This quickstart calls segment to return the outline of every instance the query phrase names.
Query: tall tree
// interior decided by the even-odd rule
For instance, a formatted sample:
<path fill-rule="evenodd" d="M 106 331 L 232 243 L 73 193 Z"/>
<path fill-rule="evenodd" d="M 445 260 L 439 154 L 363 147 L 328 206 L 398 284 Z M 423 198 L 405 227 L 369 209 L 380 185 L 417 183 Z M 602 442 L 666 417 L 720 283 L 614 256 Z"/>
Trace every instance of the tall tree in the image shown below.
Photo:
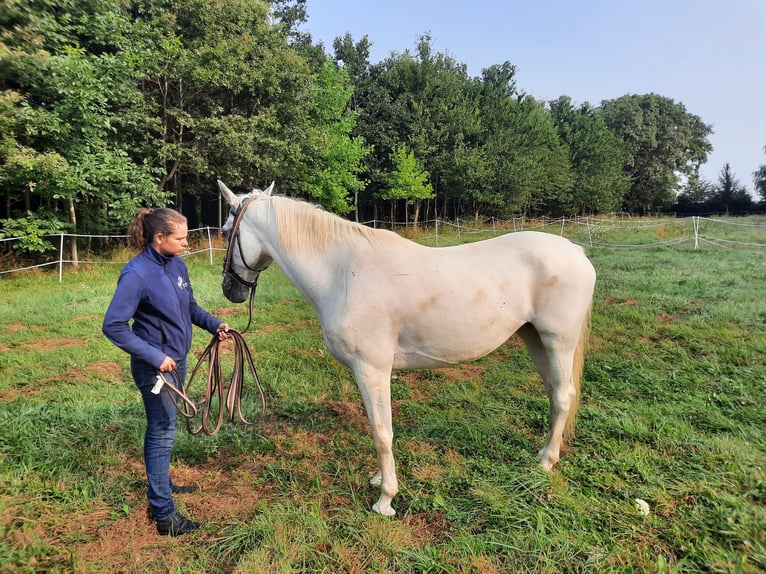
<path fill-rule="evenodd" d="M 627 95 L 614 100 L 602 101 L 601 106 L 608 127 L 622 140 L 628 158 L 623 168 L 632 180 L 632 186 L 625 199 L 625 207 L 632 211 L 649 211 L 669 206 L 674 202 L 680 175 L 692 175 L 697 168 L 705 162 L 712 147 L 707 138 L 712 132 L 712 128 L 695 115 L 688 112 L 683 104 L 657 94 Z"/>
<path fill-rule="evenodd" d="M 622 169 L 625 159 L 625 154 L 616 135 L 608 129 L 602 114 L 586 103 L 576 109 L 568 96 L 562 96 L 556 100 L 549 102 L 549 108 L 561 139 L 567 146 L 574 176 L 570 205 L 561 206 L 563 210 L 570 213 L 600 213 L 613 211 L 621 206 L 624 197 L 630 187 L 630 179 Z"/>
<path fill-rule="evenodd" d="M 288 45 L 287 33 L 293 29 L 292 24 L 278 20 L 273 25 L 269 5 L 255 0 L 244 0 L 234 3 L 223 0 L 166 0 L 152 3 L 133 2 L 132 16 L 146 31 L 146 73 L 143 86 L 163 124 L 156 134 L 157 154 L 151 159 L 161 168 L 160 188 L 174 191 L 177 204 L 189 215 L 201 218 L 204 199 L 216 200 L 210 182 L 215 177 L 223 177 L 236 184 L 250 186 L 262 184 L 269 179 L 279 179 L 280 190 L 291 191 L 305 189 L 310 170 L 307 152 L 310 148 L 308 106 L 313 81 L 306 61 Z"/>
<path fill-rule="evenodd" d="M 487 176 L 484 181 L 485 188 L 482 197 L 488 202 L 493 200 L 497 202 L 496 208 L 500 214 L 560 212 L 562 206 L 572 204 L 573 175 L 567 148 L 561 141 L 551 115 L 547 113 L 543 105 L 532 97 L 521 94 L 512 98 L 510 91 L 511 69 L 507 66 L 505 71 L 495 67 L 485 71 L 484 76 L 481 111 L 485 132 L 483 152 L 487 162 Z"/>
<path fill-rule="evenodd" d="M 428 172 L 424 170 L 412 151 L 402 145 L 393 152 L 392 162 L 395 168 L 387 179 L 386 185 L 379 194 L 383 199 L 391 201 L 391 221 L 394 222 L 394 205 L 397 200 L 404 200 L 406 205 L 415 204 L 416 208 L 413 220 L 414 225 L 418 224 L 420 202 L 424 199 L 429 199 L 434 196 L 433 188 L 428 180 L 429 176 Z"/>
<path fill-rule="evenodd" d="M 711 202 L 714 192 L 714 185 L 701 177 L 698 172 L 688 178 L 685 186 L 678 196 L 675 208 L 675 211 L 680 214 L 701 213 L 708 211 L 711 207 Z"/>
<path fill-rule="evenodd" d="M 714 187 L 710 202 L 712 207 L 717 211 L 728 214 L 732 212 L 740 213 L 749 211 L 752 207 L 752 201 L 746 189 L 735 176 L 731 170 L 729 163 L 726 163 L 720 173 L 717 183 Z"/>
<path fill-rule="evenodd" d="M 445 200 L 450 197 L 459 197 L 459 193 L 468 183 L 467 168 L 473 157 L 468 150 L 474 145 L 480 132 L 475 88 L 464 67 L 449 56 L 432 51 L 430 36 L 420 37 L 414 52 L 393 53 L 384 61 L 373 66 L 368 65 L 369 43 L 366 38 L 355 44 L 349 34 L 335 41 L 335 59 L 347 68 L 356 87 L 352 105 L 360 111 L 357 132 L 375 149 L 369 160 L 369 190 L 378 196 L 381 189 L 387 185 L 388 175 L 396 168 L 391 161 L 402 144 L 412 151 L 428 172 L 435 194 Z"/>
<path fill-rule="evenodd" d="M 356 112 L 347 108 L 353 89 L 349 83 L 348 76 L 344 70 L 328 60 L 324 64 L 312 95 L 311 116 L 313 120 L 313 136 L 314 150 L 312 154 L 315 166 L 308 180 L 308 195 L 313 199 L 318 201 L 326 208 L 337 213 L 344 214 L 354 209 L 357 204 L 357 193 L 363 189 L 365 185 L 359 175 L 363 170 L 363 160 L 371 151 L 360 136 L 350 136 L 356 124 Z"/>

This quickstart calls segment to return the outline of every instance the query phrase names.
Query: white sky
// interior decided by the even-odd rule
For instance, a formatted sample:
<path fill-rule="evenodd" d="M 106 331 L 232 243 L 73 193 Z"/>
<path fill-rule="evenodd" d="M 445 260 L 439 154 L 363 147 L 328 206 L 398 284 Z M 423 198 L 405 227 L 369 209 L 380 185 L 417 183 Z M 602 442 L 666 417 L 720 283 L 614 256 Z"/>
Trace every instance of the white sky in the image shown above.
<path fill-rule="evenodd" d="M 414 51 L 419 37 L 430 33 L 433 51 L 445 53 L 467 66 L 470 76 L 479 76 L 483 68 L 509 61 L 517 68 L 517 88 L 542 100 L 569 95 L 575 104 L 588 102 L 594 105 L 628 94 L 656 93 L 684 104 L 686 110 L 712 125 L 714 133 L 708 138 L 714 148 L 702 170 L 703 177 L 714 182 L 727 161 L 738 181 L 753 192 L 753 172 L 766 163 L 766 43 L 763 32 L 766 25 L 766 0 L 545 0 L 479 0 L 455 2 L 448 0 L 307 0 L 308 22 L 302 27 L 331 54 L 333 38 L 349 32 L 356 42 L 366 35 L 372 44 L 371 62 L 376 63 L 394 52 Z"/>

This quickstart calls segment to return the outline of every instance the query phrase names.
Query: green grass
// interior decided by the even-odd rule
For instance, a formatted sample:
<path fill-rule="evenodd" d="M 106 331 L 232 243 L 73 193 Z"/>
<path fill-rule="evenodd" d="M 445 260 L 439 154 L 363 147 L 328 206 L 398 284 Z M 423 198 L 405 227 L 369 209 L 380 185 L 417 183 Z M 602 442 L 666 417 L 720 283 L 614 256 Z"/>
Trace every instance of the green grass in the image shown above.
<path fill-rule="evenodd" d="M 678 245 L 631 249 L 591 248 L 589 254 L 599 274 L 577 431 L 554 473 L 545 473 L 535 465 L 547 426 L 547 399 L 525 350 L 512 343 L 462 370 L 405 372 L 393 379 L 395 450 L 400 487 L 393 520 L 369 512 L 378 492 L 367 481 L 377 465 L 360 398 L 350 374 L 325 350 L 316 316 L 276 267 L 263 274 L 256 299 L 255 324 L 247 338 L 268 397 L 267 419 L 248 428 L 227 424 L 215 437 L 191 436 L 179 427 L 172 472 L 201 485 L 200 492 L 179 498 L 179 504 L 206 524 L 199 532 L 176 541 L 157 537 L 148 523 L 142 462 L 143 410 L 129 375 L 127 357 L 103 338 L 99 328 L 121 264 L 91 266 L 65 272 L 62 284 L 55 273 L 16 274 L 0 278 L 0 572 L 577 572 L 763 572 L 766 568 L 766 349 L 765 253 L 748 247 L 695 249 L 689 241 Z M 211 266 L 203 254 L 188 259 L 197 300 L 239 329 L 247 322 L 247 308 L 227 302 L 220 293 L 220 260 Z M 670 220 L 661 231 L 609 230 L 607 242 L 636 243 L 679 234 Z M 246 416 L 256 421 L 260 408 L 254 394 L 245 395 Z M 198 330 L 192 350 L 202 351 L 210 337 Z M 649 516 L 637 512 L 636 498 L 649 502 Z"/>

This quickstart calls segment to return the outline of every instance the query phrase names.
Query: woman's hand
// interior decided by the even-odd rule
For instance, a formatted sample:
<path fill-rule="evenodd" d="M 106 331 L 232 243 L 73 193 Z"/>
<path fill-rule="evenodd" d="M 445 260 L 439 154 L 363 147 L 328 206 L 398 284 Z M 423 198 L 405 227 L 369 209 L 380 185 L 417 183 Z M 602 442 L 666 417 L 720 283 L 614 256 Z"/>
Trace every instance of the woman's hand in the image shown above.
<path fill-rule="evenodd" d="M 173 371 L 176 367 L 176 363 L 170 356 L 165 356 L 163 361 L 159 368 L 160 372 L 169 372 Z"/>
<path fill-rule="evenodd" d="M 220 340 L 224 340 L 230 338 L 228 331 L 230 327 L 227 323 L 222 323 L 218 326 L 217 331 L 217 332 L 219 339 Z"/>

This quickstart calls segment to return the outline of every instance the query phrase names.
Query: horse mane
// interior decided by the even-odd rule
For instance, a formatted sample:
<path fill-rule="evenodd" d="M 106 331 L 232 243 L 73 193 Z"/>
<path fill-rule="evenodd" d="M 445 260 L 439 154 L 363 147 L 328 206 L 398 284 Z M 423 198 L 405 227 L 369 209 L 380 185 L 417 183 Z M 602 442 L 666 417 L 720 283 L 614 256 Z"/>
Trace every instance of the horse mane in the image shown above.
<path fill-rule="evenodd" d="M 286 254 L 314 254 L 319 253 L 338 243 L 362 239 L 371 244 L 389 244 L 406 240 L 391 231 L 375 229 L 343 218 L 325 210 L 320 206 L 298 199 L 273 195 L 271 199 L 278 230 L 280 243 Z"/>

